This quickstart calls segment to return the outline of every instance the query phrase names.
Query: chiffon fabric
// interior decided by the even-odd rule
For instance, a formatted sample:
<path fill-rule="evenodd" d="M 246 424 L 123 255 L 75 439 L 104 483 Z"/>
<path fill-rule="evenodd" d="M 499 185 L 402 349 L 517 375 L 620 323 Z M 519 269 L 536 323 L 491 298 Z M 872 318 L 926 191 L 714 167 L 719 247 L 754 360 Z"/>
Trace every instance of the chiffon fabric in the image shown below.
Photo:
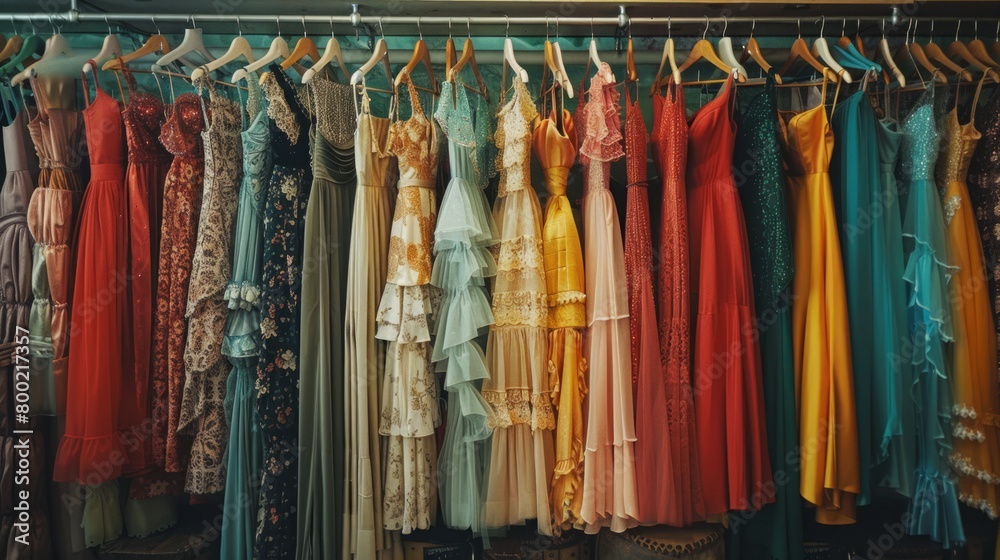
<path fill-rule="evenodd" d="M 28 226 L 34 240 L 32 282 L 33 298 L 29 321 L 31 360 L 31 380 L 29 393 L 32 415 L 63 415 L 66 409 L 68 348 L 70 320 L 70 286 L 73 282 L 71 239 L 76 226 L 74 219 L 84 190 L 83 178 L 80 172 L 84 154 L 84 124 L 81 112 L 76 110 L 75 78 L 31 78 L 29 82 L 35 97 L 38 113 L 27 125 L 39 162 L 38 186 L 33 193 L 28 208 Z"/>
<path fill-rule="evenodd" d="M 343 527 L 345 463 L 345 416 L 340 409 L 344 401 L 343 354 L 344 347 L 343 318 L 355 183 L 354 146 L 353 134 L 356 128 L 351 87 L 318 76 L 309 81 L 308 92 L 314 115 L 312 149 L 313 182 L 306 211 L 302 283 L 301 368 L 299 391 L 300 412 L 299 443 L 297 558 L 334 558 L 340 556 Z"/>
<path fill-rule="evenodd" d="M 202 203 L 191 266 L 191 271 L 185 315 L 188 321 L 188 335 L 184 353 L 185 371 L 178 429 L 193 436 L 184 491 L 193 494 L 207 495 L 221 493 L 225 490 L 226 472 L 225 451 L 229 433 L 226 425 L 224 405 L 226 394 L 229 365 L 222 352 L 228 308 L 224 295 L 231 275 L 233 231 L 238 206 L 239 188 L 242 178 L 242 145 L 240 138 L 243 121 L 243 109 L 241 105 L 220 95 L 209 84 L 209 100 L 205 109 L 206 128 L 201 132 L 205 155 Z"/>
<path fill-rule="evenodd" d="M 794 387 L 794 359 L 790 289 L 794 272 L 792 239 L 779 136 L 775 78 L 770 72 L 763 89 L 741 100 L 735 119 L 737 126 L 734 156 L 734 168 L 746 224 L 761 353 L 761 375 L 763 380 L 770 462 L 776 483 L 773 488 L 774 503 L 763 506 L 755 515 L 731 517 L 734 538 L 729 547 L 729 558 L 766 558 L 776 560 L 798 560 L 803 558 L 802 502 L 799 491 L 799 473 L 792 458 L 799 444 Z"/>
<path fill-rule="evenodd" d="M 640 495 L 640 516 L 643 521 L 653 520 L 667 525 L 682 526 L 705 518 L 701 471 L 698 465 L 697 437 L 691 375 L 691 306 L 688 236 L 686 173 L 689 134 L 683 88 L 671 81 L 665 94 L 654 96 L 654 124 L 650 138 L 661 179 L 661 210 L 658 287 L 659 332 L 663 383 L 658 387 L 649 387 L 650 391 L 663 391 L 662 406 L 657 394 L 645 395 L 637 402 L 637 414 L 647 418 L 646 410 L 654 414 L 661 409 L 665 417 L 647 437 L 648 425 L 641 421 L 637 426 L 639 440 L 649 437 L 666 438 L 660 447 L 639 443 L 637 450 L 637 476 L 646 477 L 638 472 L 648 468 L 661 469 L 662 475 L 655 478 L 655 483 L 642 487 Z M 656 454 L 653 467 L 647 467 L 647 452 Z M 647 509 L 655 504 L 655 512 Z"/>
<path fill-rule="evenodd" d="M 299 375 L 301 276 L 303 264 L 304 220 L 312 182 L 309 151 L 309 118 L 293 83 L 279 65 L 273 63 L 264 75 L 261 86 L 268 101 L 267 108 L 272 165 L 264 200 L 261 312 L 261 344 L 256 373 L 256 408 L 260 421 L 264 453 L 260 492 L 260 513 L 255 540 L 255 558 L 264 559 L 293 558 L 296 552 L 299 395 L 298 388 Z"/>
<path fill-rule="evenodd" d="M 792 285 L 795 382 L 799 420 L 800 449 L 817 451 L 802 453 L 800 488 L 803 499 L 816 506 L 816 521 L 826 524 L 846 524 L 855 522 L 857 495 L 861 492 L 858 452 L 858 442 L 847 301 L 837 224 L 828 171 L 834 137 L 824 105 L 826 81 L 817 105 L 781 121 L 787 180 L 792 207 L 795 272 Z"/>
<path fill-rule="evenodd" d="M 577 153 L 575 125 L 569 112 L 553 103 L 552 113 L 536 122 L 532 137 L 533 151 L 544 173 L 547 198 L 542 232 L 545 272 L 549 307 L 548 364 L 552 403 L 556 410 L 555 445 L 555 465 L 552 477 L 550 501 L 552 509 L 553 531 L 557 532 L 584 525 L 581 518 L 584 447 L 584 427 L 583 404 L 587 391 L 587 360 L 583 352 L 583 332 L 586 327 L 586 305 L 584 265 L 579 231 L 567 193 L 567 181 Z"/>
<path fill-rule="evenodd" d="M 260 303 L 263 249 L 263 201 L 271 164 L 270 137 L 265 98 L 259 85 L 259 76 L 254 73 L 248 79 L 247 115 L 249 122 L 241 134 L 243 158 L 243 175 L 239 190 L 238 211 L 234 235 L 232 276 L 224 295 L 229 310 L 226 321 L 221 349 L 232 365 L 227 381 L 225 407 L 229 434 L 226 455 L 227 480 L 223 500 L 225 515 L 222 522 L 221 557 L 236 560 L 253 560 L 254 542 L 257 520 L 263 450 L 259 419 L 255 409 L 256 393 L 254 385 L 261 340 L 260 329 Z"/>
<path fill-rule="evenodd" d="M 438 484 L 444 524 L 448 527 L 483 533 L 492 418 L 491 408 L 479 392 L 483 380 L 489 377 L 481 342 L 493 318 L 486 286 L 487 279 L 496 275 L 496 263 L 490 250 L 499 235 L 483 190 L 488 185 L 494 163 L 488 147 L 493 125 L 487 100 L 478 94 L 474 106 L 469 100 L 461 78 L 442 84 L 441 101 L 434 117 L 447 137 L 452 177 L 443 195 L 434 236 L 434 265 L 431 282 L 443 293 L 432 357 L 438 371 L 444 371 L 444 389 L 448 393 L 447 426 L 438 459 Z"/>
<path fill-rule="evenodd" d="M 735 95 L 731 74 L 717 97 L 706 104 L 690 119 L 687 167 L 692 299 L 697 304 L 693 349 L 695 414 L 702 485 L 707 515 L 723 514 L 728 510 L 755 510 L 775 499 L 763 486 L 771 484 L 772 476 L 768 454 L 761 367 L 752 288 L 752 274 L 744 217 L 733 178 L 732 163 L 735 129 L 732 117 Z"/>
<path fill-rule="evenodd" d="M 951 366 L 948 357 L 955 337 L 950 307 L 950 282 L 958 270 L 950 261 L 946 224 L 942 205 L 933 178 L 940 140 L 934 116 L 934 88 L 928 88 L 901 125 L 904 134 L 901 151 L 901 183 L 907 195 L 904 223 L 904 249 L 907 253 L 904 278 L 908 286 L 909 332 L 915 381 L 913 389 L 920 414 L 916 425 L 918 458 L 913 498 L 910 505 L 907 533 L 917 535 L 927 535 L 949 548 L 965 542 L 964 530 L 958 505 L 958 491 L 948 459 L 952 449 L 953 400 L 950 382 Z"/>
<path fill-rule="evenodd" d="M 981 134 L 974 126 L 979 89 L 972 100 L 970 120 L 963 125 L 959 121 L 957 104 L 944 118 L 944 131 L 947 136 L 936 166 L 937 185 L 940 191 L 949 246 L 950 263 L 958 268 L 952 277 L 952 313 L 954 344 L 951 356 L 951 378 L 953 394 L 953 445 L 950 458 L 952 469 L 958 477 L 959 500 L 995 519 L 1000 511 L 1000 398 L 997 370 L 997 342 L 991 334 L 996 331 L 986 279 L 983 249 L 968 188 L 965 181 L 973 152 Z"/>
<path fill-rule="evenodd" d="M 491 407 L 494 417 L 486 507 L 486 526 L 493 527 L 522 524 L 529 519 L 538 519 L 538 532 L 543 535 L 553 535 L 551 507 L 549 498 L 551 477 L 555 464 L 552 433 L 555 423 L 547 365 L 548 304 L 542 234 L 542 213 L 536 193 L 530 184 L 531 125 L 538 114 L 524 83 L 515 76 L 511 89 L 502 94 L 494 142 L 499 151 L 496 162 L 500 177 L 493 215 L 499 234 L 494 250 L 497 266 L 492 303 L 494 322 L 487 341 L 486 362 L 491 377 L 483 383 L 482 394 Z"/>
<path fill-rule="evenodd" d="M 342 559 L 360 559 L 390 557 L 394 545 L 391 536 L 383 530 L 382 475 L 383 465 L 382 440 L 379 434 L 379 402 L 384 376 L 386 342 L 376 338 L 376 316 L 388 269 L 388 255 L 392 219 L 396 198 L 396 181 L 398 166 L 388 146 L 390 119 L 372 115 L 367 89 L 363 84 L 360 96 L 354 146 L 357 186 L 352 219 L 346 290 L 344 341 L 345 346 L 344 377 L 346 399 L 345 407 L 348 468 L 345 483 L 345 515 Z"/>
<path fill-rule="evenodd" d="M 603 525 L 618 533 L 636 525 L 639 513 L 636 489 L 634 443 L 636 439 L 633 400 L 629 331 L 628 288 L 622 281 L 626 272 L 619 218 L 609 186 L 611 162 L 624 156 L 621 136 L 619 96 L 610 67 L 604 62 L 592 78 L 585 103 L 580 112 L 583 118 L 576 123 L 585 181 L 583 205 L 588 330 L 585 341 L 590 371 L 590 386 L 586 425 L 582 517 L 588 533 L 596 533 Z"/>
<path fill-rule="evenodd" d="M 81 209 L 76 245 L 79 257 L 74 288 L 74 322 L 70 332 L 69 373 L 66 390 L 75 398 L 68 399 L 66 409 L 66 430 L 58 448 L 52 477 L 55 481 L 95 485 L 118 478 L 131 457 L 128 449 L 120 437 L 121 396 L 123 376 L 133 362 L 128 294 L 124 284 L 128 257 L 128 231 L 124 175 L 124 149 L 125 135 L 119 103 L 95 83 L 96 95 L 91 104 L 84 75 L 86 108 L 83 112 L 89 148 L 91 176 Z M 137 460 L 145 462 L 141 452 Z"/>
<path fill-rule="evenodd" d="M 428 529 L 436 517 L 437 501 L 437 445 L 434 429 L 440 424 L 437 380 L 431 360 L 432 350 L 431 336 L 441 297 L 438 289 L 431 284 L 433 234 L 437 215 L 436 184 L 438 139 L 434 123 L 426 114 L 410 75 L 404 72 L 402 76 L 411 104 L 411 115 L 403 120 L 395 120 L 390 131 L 390 148 L 397 158 L 399 173 L 398 191 L 389 244 L 386 282 L 377 314 L 377 338 L 388 342 L 381 405 L 379 433 L 387 437 L 383 503 L 383 521 L 385 529 L 400 530 L 406 534 L 418 529 Z"/>

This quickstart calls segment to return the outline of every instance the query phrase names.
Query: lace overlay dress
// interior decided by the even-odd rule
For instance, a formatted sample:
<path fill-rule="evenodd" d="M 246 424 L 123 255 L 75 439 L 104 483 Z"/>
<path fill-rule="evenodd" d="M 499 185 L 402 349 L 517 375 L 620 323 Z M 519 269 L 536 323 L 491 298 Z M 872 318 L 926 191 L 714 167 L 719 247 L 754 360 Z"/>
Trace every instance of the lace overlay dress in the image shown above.
<path fill-rule="evenodd" d="M 496 243 L 497 231 L 484 191 L 493 172 L 494 160 L 489 140 L 493 124 L 486 99 L 476 94 L 474 108 L 469 101 L 464 84 L 459 80 L 442 83 L 441 101 L 434 117 L 447 137 L 452 178 L 442 198 L 434 239 L 435 258 L 431 282 L 443 293 L 433 354 L 437 370 L 445 372 L 444 387 L 448 395 L 448 420 L 440 455 L 438 482 L 445 526 L 483 532 L 484 507 L 492 418 L 491 410 L 479 391 L 483 380 L 489 377 L 480 343 L 493 318 L 485 281 L 496 274 L 496 263 L 489 249 Z"/>
<path fill-rule="evenodd" d="M 352 87 L 317 76 L 309 82 L 308 91 L 315 118 L 313 129 L 312 160 L 313 181 L 306 210 L 302 286 L 302 305 L 300 385 L 298 525 L 296 543 L 298 558 L 334 558 L 340 555 L 343 526 L 346 434 L 345 430 L 343 361 L 344 337 L 343 333 L 349 248 L 356 176 L 354 158 L 354 132 L 356 128 Z"/>
<path fill-rule="evenodd" d="M 268 101 L 272 169 L 264 200 L 261 311 L 261 346 L 257 369 L 257 407 L 264 444 L 263 475 L 260 495 L 261 513 L 255 541 L 255 557 L 262 559 L 294 558 L 297 521 L 297 497 L 299 394 L 298 390 L 299 366 L 300 277 L 303 265 L 304 219 L 312 181 L 309 154 L 309 119 L 296 90 L 290 79 L 278 65 L 272 63 L 261 84 Z"/>
<path fill-rule="evenodd" d="M 994 520 L 1000 511 L 1000 395 L 998 391 L 997 358 L 996 330 L 987 285 L 982 242 L 965 180 L 972 155 L 981 134 L 975 127 L 975 117 L 977 96 L 972 102 L 972 112 L 969 122 L 960 125 L 957 106 L 944 117 L 944 126 L 947 136 L 936 166 L 937 185 L 942 195 L 942 204 L 949 245 L 950 263 L 959 268 L 952 277 L 952 310 L 954 345 L 951 357 L 951 379 L 953 394 L 953 445 L 950 458 L 951 465 L 958 478 L 959 499 L 968 506 L 978 509 Z"/>
<path fill-rule="evenodd" d="M 259 76 L 253 73 L 248 79 L 247 111 L 250 122 L 242 132 L 243 176 L 240 188 L 234 240 L 232 276 L 224 295 L 229 309 L 222 344 L 222 353 L 228 357 L 232 366 L 227 383 L 225 405 L 229 434 L 226 455 L 226 485 L 224 497 L 224 511 L 234 513 L 223 517 L 221 551 L 221 557 L 236 560 L 253 560 L 254 542 L 257 523 L 263 449 L 258 417 L 255 408 L 256 395 L 254 384 L 260 347 L 260 302 L 263 248 L 263 200 L 271 166 L 270 137 L 265 99 L 258 83 Z"/>
<path fill-rule="evenodd" d="M 429 528 L 436 516 L 437 498 L 436 472 L 437 448 L 434 431 L 441 421 L 437 400 L 438 388 L 431 360 L 432 321 L 440 301 L 440 292 L 431 284 L 433 235 L 436 219 L 436 182 L 438 142 L 434 123 L 426 114 L 409 75 L 403 75 L 413 110 L 409 119 L 394 121 L 390 131 L 390 146 L 398 161 L 399 174 L 398 191 L 389 244 L 387 278 L 377 314 L 377 338 L 388 342 L 381 405 L 379 433 L 387 438 L 383 502 L 384 528 L 405 533 Z"/>
<path fill-rule="evenodd" d="M 550 480 L 554 467 L 553 430 L 555 426 L 547 367 L 547 339 L 548 311 L 542 238 L 542 215 L 537 196 L 530 184 L 530 158 L 531 124 L 538 114 L 523 82 L 515 78 L 510 99 L 499 109 L 494 142 L 499 151 L 496 162 L 500 176 L 499 191 L 492 211 L 499 235 L 499 244 L 494 246 L 497 270 L 492 303 L 494 322 L 487 341 L 486 362 L 490 377 L 483 385 L 482 394 L 493 410 L 494 418 L 486 507 L 486 525 L 491 528 L 522 523 L 537 517 L 539 534 L 551 535 L 553 531 L 549 498 Z"/>
<path fill-rule="evenodd" d="M 383 530 L 382 439 L 379 434 L 379 402 L 384 376 L 386 342 L 376 338 L 376 316 L 387 273 L 392 217 L 396 199 L 396 180 L 398 166 L 388 146 L 390 119 L 372 115 L 367 90 L 362 89 L 354 147 L 357 181 L 349 255 L 345 313 L 345 353 L 344 368 L 346 421 L 348 468 L 346 480 L 344 534 L 342 558 L 363 560 L 378 557 L 392 546 L 388 532 Z"/>
<path fill-rule="evenodd" d="M 192 261 L 186 315 L 188 322 L 188 334 L 185 352 L 185 377 L 178 429 L 194 435 L 185 489 L 190 494 L 218 494 L 225 489 L 226 472 L 225 453 L 228 437 L 224 406 L 229 365 L 222 352 L 228 306 L 224 296 L 231 275 L 233 233 L 238 201 L 238 189 L 242 179 L 242 146 L 240 141 L 243 119 L 243 108 L 238 102 L 224 98 L 210 85 L 206 129 L 201 132 L 205 153 L 205 169 L 201 211 L 197 233 L 197 242 Z"/>

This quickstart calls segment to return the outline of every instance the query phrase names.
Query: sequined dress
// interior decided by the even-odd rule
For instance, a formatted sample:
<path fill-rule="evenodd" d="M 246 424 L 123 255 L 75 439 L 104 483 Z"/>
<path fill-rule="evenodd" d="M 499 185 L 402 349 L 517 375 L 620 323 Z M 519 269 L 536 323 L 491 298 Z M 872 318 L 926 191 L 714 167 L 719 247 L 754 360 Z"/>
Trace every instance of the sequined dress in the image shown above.
<path fill-rule="evenodd" d="M 484 191 L 493 172 L 494 158 L 489 140 L 493 125 L 487 100 L 478 94 L 471 104 L 464 85 L 460 78 L 442 84 L 441 101 L 434 117 L 447 137 L 452 177 L 442 197 L 434 238 L 434 265 L 431 282 L 443 292 L 432 356 L 438 371 L 444 371 L 444 388 L 448 395 L 448 417 L 438 462 L 438 483 L 444 522 L 447 527 L 483 532 L 491 430 L 491 410 L 479 391 L 484 379 L 489 378 L 481 343 L 493 319 L 485 281 L 496 274 L 496 263 L 489 249 L 496 243 L 497 231 Z"/>
<path fill-rule="evenodd" d="M 617 210 L 609 187 L 611 162 L 623 156 L 619 96 L 610 67 L 604 62 L 591 80 L 584 106 L 577 110 L 580 115 L 576 122 L 581 163 L 584 167 L 583 221 L 588 330 L 584 339 L 590 377 L 586 418 L 582 518 L 589 534 L 605 526 L 618 533 L 637 524 L 639 515 L 636 482 L 634 445 L 636 439 L 633 400 L 629 330 L 628 288 L 623 281 L 626 271 L 623 245 Z"/>
<path fill-rule="evenodd" d="M 549 497 L 551 474 L 554 468 L 553 431 L 555 424 L 547 366 L 548 310 L 542 236 L 542 215 L 538 198 L 530 184 L 531 124 L 538 114 L 523 82 L 515 77 L 511 90 L 501 97 L 504 102 L 499 109 L 494 142 L 498 149 L 496 164 L 501 179 L 492 213 L 500 235 L 493 251 L 498 265 L 492 301 L 494 321 L 487 340 L 486 362 L 490 377 L 483 385 L 482 394 L 491 407 L 494 415 L 486 509 L 486 526 L 495 527 L 524 523 L 527 519 L 538 519 L 538 532 L 547 536 L 553 533 Z"/>

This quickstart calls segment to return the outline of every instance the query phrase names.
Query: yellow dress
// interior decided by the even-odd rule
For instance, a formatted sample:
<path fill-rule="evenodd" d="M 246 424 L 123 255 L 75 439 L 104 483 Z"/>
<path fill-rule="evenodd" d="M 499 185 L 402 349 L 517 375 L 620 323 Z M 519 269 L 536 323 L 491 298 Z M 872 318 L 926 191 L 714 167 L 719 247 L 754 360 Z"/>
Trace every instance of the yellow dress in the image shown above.
<path fill-rule="evenodd" d="M 948 242 L 953 263 L 959 268 L 952 279 L 952 317 L 954 333 L 954 350 L 952 354 L 953 422 L 953 440 L 950 461 L 958 480 L 959 499 L 968 506 L 978 508 L 994 519 L 1000 511 L 1000 431 L 998 427 L 999 402 L 997 364 L 996 332 L 987 285 L 983 251 L 973 207 L 966 183 L 970 161 L 980 136 L 974 125 L 974 115 L 967 124 L 959 124 L 957 107 L 946 115 L 944 125 L 946 140 L 939 157 L 937 167 L 937 184 L 943 193 L 942 204 L 947 224 Z"/>
<path fill-rule="evenodd" d="M 555 441 L 555 466 L 551 486 L 551 502 L 554 532 L 581 526 L 582 487 L 584 448 L 583 400 L 587 390 L 587 359 L 582 355 L 583 331 L 586 325 L 584 262 L 579 234 L 569 199 L 566 195 L 568 173 L 576 158 L 575 134 L 572 119 L 568 111 L 562 109 L 561 120 L 554 113 L 548 118 L 538 120 L 533 133 L 533 150 L 544 173 L 548 196 L 542 234 L 549 313 L 549 328 L 548 370 L 552 402 L 557 410 Z"/>
<path fill-rule="evenodd" d="M 828 171 L 834 139 L 825 108 L 822 104 L 780 121 L 794 232 L 794 276 L 792 285 L 794 366 L 797 408 L 800 428 L 800 492 L 816 509 L 816 521 L 826 524 L 849 524 L 856 520 L 856 500 L 860 487 L 857 427 L 847 301 L 840 245 Z"/>

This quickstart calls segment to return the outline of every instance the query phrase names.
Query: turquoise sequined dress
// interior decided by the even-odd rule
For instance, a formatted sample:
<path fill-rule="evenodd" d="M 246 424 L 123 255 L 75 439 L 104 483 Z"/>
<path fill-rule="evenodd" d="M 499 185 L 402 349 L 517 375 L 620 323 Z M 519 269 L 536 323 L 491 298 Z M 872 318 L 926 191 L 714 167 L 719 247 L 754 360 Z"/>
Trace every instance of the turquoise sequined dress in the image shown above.
<path fill-rule="evenodd" d="M 262 203 L 271 165 L 270 136 L 265 99 L 258 84 L 258 76 L 254 74 L 248 78 L 249 90 L 247 112 L 251 121 L 242 133 L 244 174 L 239 196 L 238 210 L 233 249 L 233 276 L 224 295 L 230 309 L 225 327 L 222 351 L 234 366 L 229 376 L 225 404 L 230 432 L 227 454 L 227 478 L 224 496 L 225 512 L 222 529 L 221 557 L 234 560 L 251 560 L 257 521 L 257 509 L 263 453 L 259 423 L 255 408 L 256 394 L 254 387 L 260 344 L 260 300 L 263 250 Z"/>
<path fill-rule="evenodd" d="M 475 110 L 470 104 L 464 85 L 444 82 L 435 118 L 447 137 L 452 177 L 442 198 L 435 234 L 432 283 L 443 292 L 432 359 L 438 372 L 445 372 L 444 388 L 448 393 L 447 426 L 438 461 L 438 482 L 443 518 L 448 528 L 483 530 L 483 512 L 490 448 L 490 408 L 479 391 L 483 379 L 488 378 L 481 342 L 493 318 L 485 280 L 496 274 L 496 263 L 488 248 L 497 243 L 498 233 L 483 190 L 494 173 L 493 144 L 489 141 L 494 125 L 486 99 L 476 96 Z"/>
<path fill-rule="evenodd" d="M 934 180 L 934 168 L 940 141 L 935 122 L 933 100 L 934 88 L 925 92 L 903 124 L 904 136 L 901 155 L 902 181 L 907 197 L 903 235 L 906 260 L 904 279 L 908 285 L 909 325 L 908 354 L 912 355 L 915 379 L 914 392 L 918 401 L 917 442 L 918 454 L 914 496 L 910 506 L 907 530 L 908 534 L 927 535 L 949 548 L 965 541 L 955 484 L 948 460 L 951 448 L 952 430 L 951 422 L 952 406 L 948 352 L 953 341 L 948 284 L 956 269 L 948 263 L 948 249 L 943 212 Z"/>

